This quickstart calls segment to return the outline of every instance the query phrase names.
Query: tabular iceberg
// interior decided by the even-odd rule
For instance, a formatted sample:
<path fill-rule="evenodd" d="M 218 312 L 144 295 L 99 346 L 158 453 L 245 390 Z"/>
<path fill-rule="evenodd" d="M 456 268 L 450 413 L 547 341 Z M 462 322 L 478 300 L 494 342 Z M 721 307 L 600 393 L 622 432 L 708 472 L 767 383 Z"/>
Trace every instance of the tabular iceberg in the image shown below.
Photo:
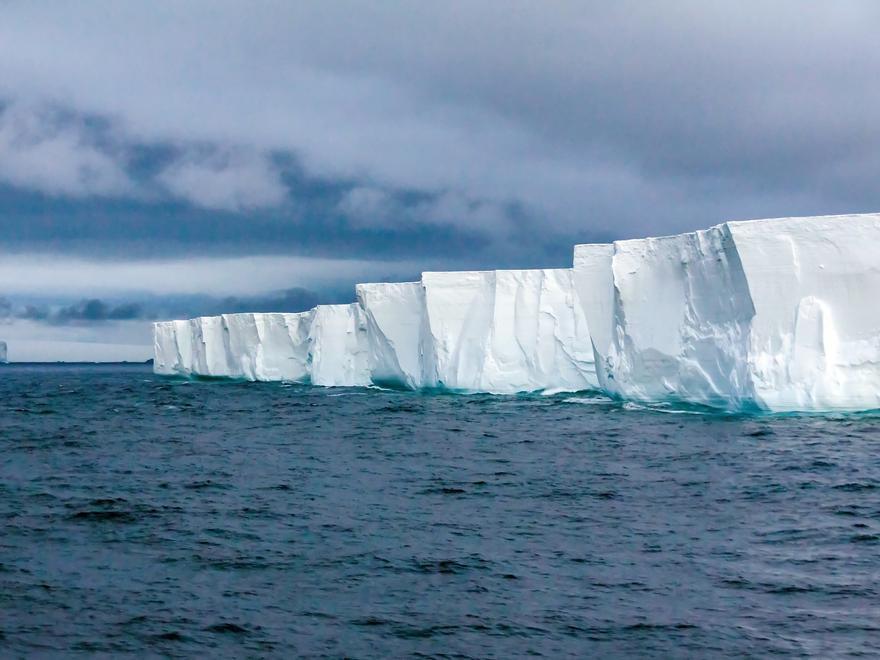
<path fill-rule="evenodd" d="M 575 246 L 572 269 L 427 272 L 419 282 L 357 284 L 357 303 L 323 306 L 298 314 L 235 314 L 155 323 L 155 368 L 156 373 L 307 382 L 330 386 L 391 385 L 413 389 L 438 388 L 468 392 L 514 393 L 526 391 L 599 389 L 614 397 L 648 402 L 672 399 L 730 409 L 756 408 L 776 411 L 880 408 L 880 266 L 875 257 L 880 239 L 880 214 L 723 223 L 709 229 L 672 236 Z"/>

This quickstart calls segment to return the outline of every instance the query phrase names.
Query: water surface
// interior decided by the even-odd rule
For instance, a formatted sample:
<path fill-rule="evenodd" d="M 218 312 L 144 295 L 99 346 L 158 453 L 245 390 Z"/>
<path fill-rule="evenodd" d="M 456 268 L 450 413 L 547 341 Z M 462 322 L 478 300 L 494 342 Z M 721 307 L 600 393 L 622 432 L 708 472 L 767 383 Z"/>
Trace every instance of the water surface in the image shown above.
<path fill-rule="evenodd" d="M 823 656 L 880 653 L 880 416 L 725 417 L 624 406 L 588 394 L 510 397 L 434 395 L 377 390 L 164 380 L 134 366 L 7 366 L 0 368 L 0 656 L 62 655 L 243 657 L 375 657 L 658 656 L 662 657 Z"/>

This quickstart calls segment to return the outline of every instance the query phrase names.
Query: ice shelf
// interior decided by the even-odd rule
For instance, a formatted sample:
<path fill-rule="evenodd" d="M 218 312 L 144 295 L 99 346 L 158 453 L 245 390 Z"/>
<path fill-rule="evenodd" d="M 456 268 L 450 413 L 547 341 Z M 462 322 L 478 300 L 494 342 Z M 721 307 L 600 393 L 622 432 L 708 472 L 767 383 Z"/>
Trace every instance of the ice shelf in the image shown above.
<path fill-rule="evenodd" d="M 426 272 L 419 282 L 359 284 L 356 304 L 323 306 L 298 314 L 235 314 L 155 323 L 155 368 L 156 373 L 264 380 L 286 380 L 332 386 L 382 385 L 412 389 L 439 388 L 456 391 L 500 393 L 596 389 L 616 398 L 646 402 L 675 400 L 733 410 L 760 409 L 773 411 L 860 410 L 880 407 L 880 260 L 880 214 L 736 221 L 681 235 L 574 246 L 573 269 Z"/>

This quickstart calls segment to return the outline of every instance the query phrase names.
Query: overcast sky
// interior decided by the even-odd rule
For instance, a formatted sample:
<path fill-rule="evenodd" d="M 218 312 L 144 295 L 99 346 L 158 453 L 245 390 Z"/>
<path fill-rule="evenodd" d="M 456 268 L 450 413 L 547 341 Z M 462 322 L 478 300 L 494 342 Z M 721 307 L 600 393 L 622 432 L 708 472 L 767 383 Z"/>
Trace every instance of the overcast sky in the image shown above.
<path fill-rule="evenodd" d="M 428 268 L 567 267 L 572 243 L 682 232 L 729 219 L 879 210 L 880 206 L 880 3 L 869 0 L 553 2 L 543 1 L 348 2 L 106 1 L 40 3 L 0 1 L 0 339 L 8 339 L 11 359 L 143 359 L 149 356 L 150 318 L 279 305 L 285 309 L 351 299 L 355 281 L 412 278 Z"/>

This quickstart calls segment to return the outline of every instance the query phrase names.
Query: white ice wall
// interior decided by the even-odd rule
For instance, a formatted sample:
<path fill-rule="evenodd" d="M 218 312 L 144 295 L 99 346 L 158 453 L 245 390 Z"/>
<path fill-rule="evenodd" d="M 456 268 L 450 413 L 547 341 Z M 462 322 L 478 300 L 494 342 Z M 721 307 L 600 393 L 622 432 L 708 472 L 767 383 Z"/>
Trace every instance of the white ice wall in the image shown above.
<path fill-rule="evenodd" d="M 575 246 L 572 278 L 575 300 L 580 307 L 587 324 L 588 335 L 594 354 L 594 367 L 598 386 L 603 389 L 613 390 L 612 367 L 609 362 L 615 335 L 614 318 L 614 291 L 612 271 L 613 245 L 609 244 L 585 244 Z"/>
<path fill-rule="evenodd" d="M 374 383 L 399 386 L 414 389 L 422 387 L 426 379 L 424 365 L 430 361 L 430 350 L 426 351 L 423 342 L 425 319 L 425 298 L 421 282 L 403 283 L 375 283 L 357 284 L 356 289 L 357 298 L 362 310 L 367 330 L 371 379 Z"/>
<path fill-rule="evenodd" d="M 310 371 L 312 384 L 323 386 L 365 386 L 371 384 L 369 365 L 369 350 L 366 327 L 359 305 L 355 303 L 346 305 L 322 305 L 315 308 L 309 335 L 311 364 Z"/>
<path fill-rule="evenodd" d="M 750 338 L 750 361 L 752 377 L 759 403 L 774 410 L 861 409 L 880 408 L 880 261 L 877 254 L 880 243 L 880 214 L 866 214 L 726 223 L 745 271 L 755 311 Z"/>
<path fill-rule="evenodd" d="M 183 374 L 178 353 L 174 327 L 175 321 L 161 321 L 153 324 L 154 352 L 154 358 L 153 369 L 154 373 L 164 375 Z"/>
<path fill-rule="evenodd" d="M 674 236 L 615 242 L 612 246 L 576 246 L 574 264 L 576 289 L 589 323 L 601 388 L 621 398 L 649 401 L 671 398 L 731 408 L 755 406 L 775 411 L 880 408 L 880 307 L 875 303 L 880 287 L 880 266 L 874 256 L 880 236 L 880 215 L 859 215 L 724 223 L 711 229 Z"/>
<path fill-rule="evenodd" d="M 753 398 L 748 376 L 748 324 L 754 313 L 746 282 L 731 242 L 724 227 L 674 236 L 614 242 L 611 269 L 613 292 L 611 340 L 605 362 L 611 376 L 605 383 L 609 391 L 623 398 L 648 401 L 674 397 L 697 403 L 723 406 L 744 404 Z"/>
<path fill-rule="evenodd" d="M 571 269 L 442 273 L 426 273 L 420 283 L 358 284 L 358 304 L 319 306 L 307 315 L 234 314 L 155 324 L 156 373 L 268 380 L 307 381 L 324 386 L 396 385 L 414 389 L 438 387 L 464 391 L 503 393 L 554 389 L 579 390 L 597 386 L 592 349 L 582 309 L 575 304 Z"/>
<path fill-rule="evenodd" d="M 250 380 L 280 380 L 299 381 L 308 380 L 310 312 L 292 314 L 278 313 L 231 314 L 214 317 L 204 317 L 183 321 L 163 321 L 154 324 L 154 373 L 168 375 L 244 378 Z"/>
<path fill-rule="evenodd" d="M 298 313 L 270 313 L 254 314 L 258 339 L 255 372 L 255 379 L 263 381 L 279 381 L 302 382 L 310 379 L 309 336 L 313 311 Z"/>
<path fill-rule="evenodd" d="M 433 360 L 425 369 L 426 379 L 425 386 L 467 391 L 481 391 L 483 365 L 487 347 L 488 332 L 493 316 L 495 271 L 467 271 L 462 272 L 427 272 L 422 275 L 425 300 L 426 341 L 433 347 Z"/>
<path fill-rule="evenodd" d="M 573 269 L 480 271 L 425 273 L 419 283 L 357 285 L 357 304 L 321 306 L 304 314 L 237 314 L 155 324 L 155 367 L 156 373 L 234 377 L 255 380 L 293 380 L 324 385 L 396 384 L 406 387 L 501 393 L 542 390 L 599 388 L 616 397 L 646 401 L 673 399 L 730 408 L 758 407 L 773 410 L 880 409 L 880 265 L 875 257 L 880 240 L 880 214 L 725 223 L 709 229 L 674 236 L 575 246 Z"/>
<path fill-rule="evenodd" d="M 575 304 L 571 269 L 547 269 L 424 273 L 422 279 L 425 298 L 426 342 L 430 345 L 433 359 L 426 369 L 426 385 L 456 390 L 501 393 L 558 389 L 575 391 L 595 387 L 597 383 L 587 323 L 581 308 Z"/>

